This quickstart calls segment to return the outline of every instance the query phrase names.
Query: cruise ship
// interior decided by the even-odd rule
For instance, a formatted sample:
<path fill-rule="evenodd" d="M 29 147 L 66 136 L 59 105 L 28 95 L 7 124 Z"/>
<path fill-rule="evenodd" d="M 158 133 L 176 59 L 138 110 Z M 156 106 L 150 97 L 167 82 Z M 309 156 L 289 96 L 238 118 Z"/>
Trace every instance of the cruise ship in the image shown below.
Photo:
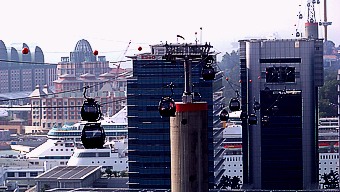
<path fill-rule="evenodd" d="M 67 124 L 61 127 L 54 127 L 48 132 L 47 141 L 20 158 L 0 158 L 0 183 L 4 185 L 7 189 L 14 189 L 18 187 L 27 188 L 35 184 L 32 178 L 56 166 L 65 165 L 74 165 L 78 166 L 87 165 L 102 166 L 102 170 L 109 168 L 113 171 L 128 171 L 128 159 L 127 149 L 128 145 L 127 140 L 127 109 L 126 107 L 111 117 L 104 117 L 100 122 L 106 134 L 106 142 L 103 149 L 84 149 L 81 143 L 81 135 L 82 129 L 86 122 L 81 122 L 73 124 Z"/>
<path fill-rule="evenodd" d="M 53 127 L 48 133 L 47 137 L 48 137 L 47 141 L 26 154 L 23 155 L 23 158 L 17 159 L 4 158 L 0 158 L 0 165 L 7 166 L 25 166 L 29 165 L 40 166 L 45 166 L 46 171 L 47 170 L 55 166 L 62 165 L 67 165 L 68 161 L 74 152 L 74 150 L 78 148 L 82 148 L 82 144 L 80 138 L 82 129 L 87 122 L 80 122 L 73 124 L 66 124 L 61 127 Z M 125 146 L 117 143 L 127 142 L 127 109 L 125 106 L 123 109 L 111 117 L 104 117 L 100 122 L 105 132 L 107 145 L 115 148 L 120 147 L 124 147 L 124 149 L 114 150 L 119 153 L 125 153 L 117 155 L 117 157 L 123 157 L 127 156 L 127 143 Z"/>
<path fill-rule="evenodd" d="M 104 148 L 96 149 L 86 149 L 82 147 L 78 147 L 74 149 L 74 152 L 70 158 L 67 163 L 68 166 L 101 166 L 103 172 L 108 168 L 112 170 L 120 172 L 123 171 L 128 171 L 127 145 L 127 138 L 119 140 L 108 142 L 104 146 Z"/>

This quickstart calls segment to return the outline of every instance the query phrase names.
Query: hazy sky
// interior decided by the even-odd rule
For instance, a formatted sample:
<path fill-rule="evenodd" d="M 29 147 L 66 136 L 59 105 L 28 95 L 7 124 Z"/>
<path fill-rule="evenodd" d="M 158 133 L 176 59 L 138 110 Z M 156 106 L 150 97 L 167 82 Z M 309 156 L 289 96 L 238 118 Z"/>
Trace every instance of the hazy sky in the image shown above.
<path fill-rule="evenodd" d="M 0 38 L 8 48 L 14 43 L 25 43 L 41 47 L 45 55 L 45 62 L 55 63 L 59 62 L 61 56 L 69 56 L 69 52 L 73 51 L 77 41 L 84 38 L 89 41 L 93 49 L 99 50 L 99 55 L 105 55 L 109 61 L 116 61 L 121 59 L 130 39 L 131 43 L 126 55 L 137 54 L 139 45 L 144 49 L 140 52 L 149 52 L 149 45 L 167 41 L 172 44 L 177 41 L 176 34 L 182 35 L 186 39 L 182 42 L 192 43 L 196 40 L 195 32 L 197 32 L 197 39 L 200 40 L 202 35 L 202 42 L 209 42 L 213 45 L 215 50 L 221 52 L 220 57 L 226 52 L 233 50 L 231 43 L 248 37 L 262 38 L 277 34 L 279 38 L 295 38 L 296 27 L 304 33 L 304 24 L 307 18 L 307 0 L 183 0 L 90 0 L 29 0 L 9 0 L 1 2 L 1 9 L 0 13 L 1 23 Z M 333 25 L 329 27 L 328 39 L 333 41 L 337 47 L 340 43 L 340 0 L 327 0 L 328 21 L 332 21 Z M 323 0 L 315 9 L 317 21 L 323 20 Z M 305 16 L 300 21 L 297 16 L 299 11 Z M 319 34 L 324 37 L 323 27 Z"/>

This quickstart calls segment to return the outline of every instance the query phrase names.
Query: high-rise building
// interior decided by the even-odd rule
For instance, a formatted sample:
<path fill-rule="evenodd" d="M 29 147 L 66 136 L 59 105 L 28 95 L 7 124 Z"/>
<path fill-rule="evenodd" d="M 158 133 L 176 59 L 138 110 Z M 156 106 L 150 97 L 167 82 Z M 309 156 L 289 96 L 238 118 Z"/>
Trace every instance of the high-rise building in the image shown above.
<path fill-rule="evenodd" d="M 129 187 L 140 189 L 170 189 L 171 185 L 170 174 L 171 167 L 170 156 L 170 117 L 161 117 L 158 110 L 158 104 L 162 97 L 171 95 L 170 82 L 174 84 L 173 94 L 172 98 L 177 102 L 181 102 L 184 89 L 184 60 L 177 60 L 169 61 L 163 58 L 166 52 L 165 45 L 151 45 L 151 53 L 145 53 L 130 57 L 133 59 L 133 76 L 128 79 L 127 94 L 128 117 L 129 153 Z M 193 92 L 200 93 L 202 101 L 208 102 L 208 134 L 209 180 L 209 187 L 213 188 L 224 172 L 223 165 L 223 154 L 224 148 L 221 146 L 223 142 L 222 133 L 222 127 L 219 118 L 219 112 L 221 111 L 224 101 L 222 81 L 222 72 L 217 72 L 214 81 L 204 81 L 201 75 L 202 66 L 206 63 L 199 59 L 197 60 L 192 60 L 192 76 Z M 200 46 L 190 45 L 193 51 Z M 181 49 L 182 44 L 178 44 L 178 48 Z M 195 99 L 200 98 L 196 95 Z"/>
<path fill-rule="evenodd" d="M 244 187 L 254 189 L 309 190 L 318 188 L 318 127 L 318 87 L 323 86 L 323 41 L 319 39 L 305 39 L 268 39 L 240 40 L 240 49 L 241 109 L 244 117 L 242 121 L 243 179 Z M 257 116 L 257 124 L 250 123 L 251 114 Z M 254 102 L 260 102 L 260 109 L 255 111 Z"/>
<path fill-rule="evenodd" d="M 110 71 L 109 65 L 109 61 L 106 61 L 106 57 L 104 56 L 98 56 L 94 54 L 94 51 L 88 41 L 84 39 L 80 39 L 76 44 L 75 48 L 73 52 L 70 52 L 70 57 L 62 57 L 60 62 L 57 65 L 57 74 L 58 76 L 66 74 L 73 75 L 77 77 L 81 76 L 80 75 L 88 73 L 96 76 L 97 77 L 102 74 L 106 73 Z"/>
<path fill-rule="evenodd" d="M 0 93 L 5 93 L 29 91 L 33 91 L 36 85 L 42 86 L 45 85 L 53 86 L 53 81 L 57 79 L 56 72 L 56 65 L 48 64 L 44 64 L 44 56 L 43 52 L 41 48 L 37 46 L 33 46 L 29 47 L 26 43 L 14 44 L 10 47 L 6 47 L 3 41 L 0 40 L 0 82 Z M 23 48 L 28 48 L 28 53 L 23 55 L 22 50 Z"/>

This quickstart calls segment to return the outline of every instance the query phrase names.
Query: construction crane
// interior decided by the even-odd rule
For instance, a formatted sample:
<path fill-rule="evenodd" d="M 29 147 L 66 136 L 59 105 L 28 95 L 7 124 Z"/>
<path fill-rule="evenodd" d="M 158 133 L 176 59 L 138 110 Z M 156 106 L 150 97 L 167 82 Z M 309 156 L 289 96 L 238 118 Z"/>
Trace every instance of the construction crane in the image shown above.
<path fill-rule="evenodd" d="M 126 54 L 130 46 L 131 42 L 131 40 L 130 40 L 124 52 L 119 59 L 120 60 L 116 63 L 118 64 L 114 64 L 118 67 L 117 68 L 115 72 L 115 80 L 114 87 L 118 89 L 118 83 L 119 71 L 122 60 L 122 59 Z"/>
<path fill-rule="evenodd" d="M 131 40 L 130 40 L 123 54 L 119 60 L 117 65 L 116 63 L 117 66 L 116 73 L 115 73 L 118 78 L 118 75 L 120 67 L 122 60 L 122 59 L 126 54 L 128 50 L 131 43 Z"/>

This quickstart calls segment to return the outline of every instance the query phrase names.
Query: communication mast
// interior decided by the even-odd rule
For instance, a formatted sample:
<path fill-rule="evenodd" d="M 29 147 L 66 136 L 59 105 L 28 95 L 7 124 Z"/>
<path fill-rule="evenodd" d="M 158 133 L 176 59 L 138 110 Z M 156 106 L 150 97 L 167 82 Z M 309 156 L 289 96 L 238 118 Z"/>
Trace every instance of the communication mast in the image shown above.
<path fill-rule="evenodd" d="M 325 39 L 325 43 L 328 39 L 328 35 L 327 26 L 332 24 L 332 22 L 328 22 L 327 19 L 327 0 L 324 0 L 324 20 L 323 22 L 319 22 L 320 27 L 321 26 L 324 26 Z"/>

